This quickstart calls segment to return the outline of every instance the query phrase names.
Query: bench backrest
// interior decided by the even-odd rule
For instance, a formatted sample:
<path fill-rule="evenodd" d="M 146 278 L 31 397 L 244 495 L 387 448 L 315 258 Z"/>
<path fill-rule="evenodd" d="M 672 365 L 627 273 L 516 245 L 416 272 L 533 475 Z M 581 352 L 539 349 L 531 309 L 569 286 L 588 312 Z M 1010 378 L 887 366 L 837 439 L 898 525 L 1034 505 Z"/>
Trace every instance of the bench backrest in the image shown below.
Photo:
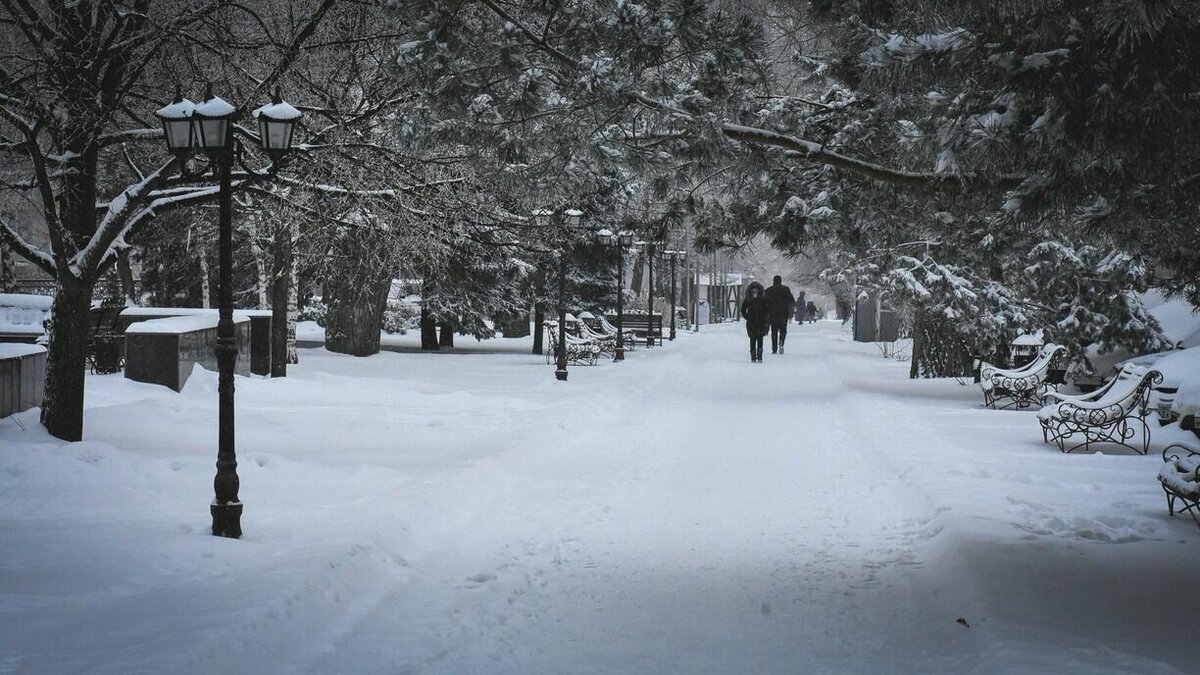
<path fill-rule="evenodd" d="M 1163 378 L 1159 371 L 1135 367 L 1125 380 L 1115 379 L 1112 385 L 1104 395 L 1097 399 L 1086 401 L 1070 401 L 1062 403 L 1058 407 L 1061 416 L 1076 420 L 1097 424 L 1125 417 L 1136 412 L 1140 416 L 1146 413 L 1150 392 L 1153 386 L 1162 382 Z"/>

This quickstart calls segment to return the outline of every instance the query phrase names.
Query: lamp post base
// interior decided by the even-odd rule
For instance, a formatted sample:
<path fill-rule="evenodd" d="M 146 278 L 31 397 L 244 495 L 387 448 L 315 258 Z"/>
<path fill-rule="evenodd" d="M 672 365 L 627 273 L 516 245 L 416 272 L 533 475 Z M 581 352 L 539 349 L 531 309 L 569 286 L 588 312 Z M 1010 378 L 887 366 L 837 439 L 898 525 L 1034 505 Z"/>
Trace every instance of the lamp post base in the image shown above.
<path fill-rule="evenodd" d="M 214 499 L 210 506 L 210 511 L 213 519 L 212 532 L 213 536 L 221 536 L 231 538 L 240 538 L 242 532 L 240 521 L 243 510 L 243 504 L 239 501 L 220 504 Z"/>
<path fill-rule="evenodd" d="M 624 348 L 619 345 L 616 349 L 613 360 L 616 361 L 623 361 L 625 358 Z"/>
<path fill-rule="evenodd" d="M 565 370 L 560 369 L 555 371 L 555 376 L 558 381 L 567 381 L 568 374 L 569 373 Z"/>

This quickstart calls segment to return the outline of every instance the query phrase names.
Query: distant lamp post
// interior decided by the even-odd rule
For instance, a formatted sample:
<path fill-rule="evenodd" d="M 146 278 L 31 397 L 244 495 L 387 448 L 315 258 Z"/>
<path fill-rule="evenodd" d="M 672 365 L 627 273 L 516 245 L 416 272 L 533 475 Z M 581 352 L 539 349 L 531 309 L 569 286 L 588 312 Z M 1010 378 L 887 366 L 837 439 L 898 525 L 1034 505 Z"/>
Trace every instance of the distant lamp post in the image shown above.
<path fill-rule="evenodd" d="M 654 311 L 655 289 L 654 282 L 654 256 L 656 249 L 660 247 L 659 242 L 645 242 L 645 250 L 647 255 L 648 277 L 648 305 L 647 328 L 647 347 L 654 347 L 654 333 L 652 330 L 652 326 Z"/>
<path fill-rule="evenodd" d="M 557 253 L 559 272 L 558 305 L 559 310 L 557 355 L 555 376 L 558 381 L 568 381 L 568 370 L 566 340 L 566 310 L 565 299 L 566 277 L 566 250 L 561 250 Z M 567 209 L 560 215 L 573 230 L 578 227 L 582 219 L 582 212 L 575 209 Z M 539 210 L 533 213 L 534 220 L 541 228 L 550 225 L 555 215 L 553 211 Z"/>
<path fill-rule="evenodd" d="M 618 268 L 617 273 L 617 320 L 616 325 L 617 333 L 614 357 L 613 361 L 624 361 L 625 353 L 623 322 L 623 285 L 625 249 L 633 244 L 633 234 L 628 231 L 622 231 L 615 235 L 607 230 L 602 230 L 598 237 L 602 244 L 617 247 Z"/>
<path fill-rule="evenodd" d="M 686 262 L 687 252 L 680 250 L 671 250 L 666 252 L 670 258 L 670 265 L 671 281 L 670 285 L 671 301 L 671 315 L 669 339 L 673 341 L 676 337 L 676 261 L 682 262 Z"/>
<path fill-rule="evenodd" d="M 234 373 L 238 352 L 235 326 L 233 320 L 232 279 L 232 191 L 231 170 L 242 149 L 233 136 L 234 123 L 240 116 L 237 107 L 213 95 L 209 85 L 203 102 L 193 104 L 177 91 L 174 101 L 155 112 L 163 126 L 167 148 L 180 159 L 180 172 L 187 176 L 186 162 L 196 151 L 206 155 L 219 183 L 219 254 L 217 343 L 214 350 L 218 364 L 218 451 L 214 481 L 214 498 L 210 506 L 213 535 L 237 538 L 242 535 L 240 520 L 244 507 L 238 496 L 240 482 L 236 470 L 234 415 Z M 277 92 L 272 103 L 254 111 L 259 121 L 262 147 L 276 162 L 290 151 L 295 126 L 302 114 L 278 98 Z M 246 169 L 252 177 L 265 178 L 271 174 L 255 174 Z"/>

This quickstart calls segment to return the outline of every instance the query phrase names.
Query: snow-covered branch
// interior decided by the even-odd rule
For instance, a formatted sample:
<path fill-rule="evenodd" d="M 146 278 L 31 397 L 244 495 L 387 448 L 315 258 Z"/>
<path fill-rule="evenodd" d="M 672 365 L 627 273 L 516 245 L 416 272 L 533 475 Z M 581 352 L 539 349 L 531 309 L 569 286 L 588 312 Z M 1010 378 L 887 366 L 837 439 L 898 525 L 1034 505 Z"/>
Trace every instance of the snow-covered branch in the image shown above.
<path fill-rule="evenodd" d="M 994 177 L 971 174 L 956 175 L 912 172 L 890 168 L 857 159 L 828 150 L 821 144 L 768 130 L 727 123 L 722 125 L 722 131 L 731 139 L 748 143 L 782 148 L 791 152 L 792 156 L 824 164 L 836 168 L 853 172 L 875 181 L 933 190 L 987 190 L 1007 192 L 1017 188 L 1025 177 L 1006 175 Z"/>
<path fill-rule="evenodd" d="M 0 238 L 8 244 L 11 249 L 51 276 L 57 276 L 57 272 L 53 257 L 22 237 L 13 226 L 4 220 L 0 220 Z"/>
<path fill-rule="evenodd" d="M 138 211 L 149 195 L 178 165 L 178 159 L 172 158 L 143 179 L 129 186 L 110 202 L 94 233 L 87 244 L 69 260 L 69 268 L 74 272 L 88 273 L 97 269 L 101 261 L 105 257 L 114 241 L 123 235 L 133 219 L 133 214 L 138 213 L 138 218 L 143 217 L 145 209 L 139 214 Z"/>

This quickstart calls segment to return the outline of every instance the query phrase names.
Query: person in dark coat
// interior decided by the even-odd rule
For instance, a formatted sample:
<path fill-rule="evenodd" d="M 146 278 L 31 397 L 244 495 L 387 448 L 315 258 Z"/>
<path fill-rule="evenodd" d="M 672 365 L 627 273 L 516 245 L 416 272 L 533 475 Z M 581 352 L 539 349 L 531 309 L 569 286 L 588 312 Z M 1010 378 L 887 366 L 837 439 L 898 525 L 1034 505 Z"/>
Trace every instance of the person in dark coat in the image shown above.
<path fill-rule="evenodd" d="M 799 324 L 803 324 L 806 318 L 807 306 L 805 300 L 806 291 L 800 291 L 796 296 L 796 300 L 794 313 L 796 322 Z"/>
<path fill-rule="evenodd" d="M 795 305 L 795 299 L 789 287 L 782 284 L 781 275 L 774 275 L 772 286 L 765 290 L 764 295 L 767 305 L 773 354 L 783 354 L 788 323 Z"/>
<path fill-rule="evenodd" d="M 814 302 L 809 301 L 806 307 L 808 315 L 809 321 L 811 324 L 817 320 L 817 316 L 818 310 Z"/>
<path fill-rule="evenodd" d="M 746 296 L 741 305 L 740 313 L 746 322 L 746 330 L 750 340 L 750 347 L 752 362 L 762 362 L 764 336 L 767 332 L 768 324 L 768 307 L 765 299 L 763 286 L 755 280 L 748 285 Z"/>

